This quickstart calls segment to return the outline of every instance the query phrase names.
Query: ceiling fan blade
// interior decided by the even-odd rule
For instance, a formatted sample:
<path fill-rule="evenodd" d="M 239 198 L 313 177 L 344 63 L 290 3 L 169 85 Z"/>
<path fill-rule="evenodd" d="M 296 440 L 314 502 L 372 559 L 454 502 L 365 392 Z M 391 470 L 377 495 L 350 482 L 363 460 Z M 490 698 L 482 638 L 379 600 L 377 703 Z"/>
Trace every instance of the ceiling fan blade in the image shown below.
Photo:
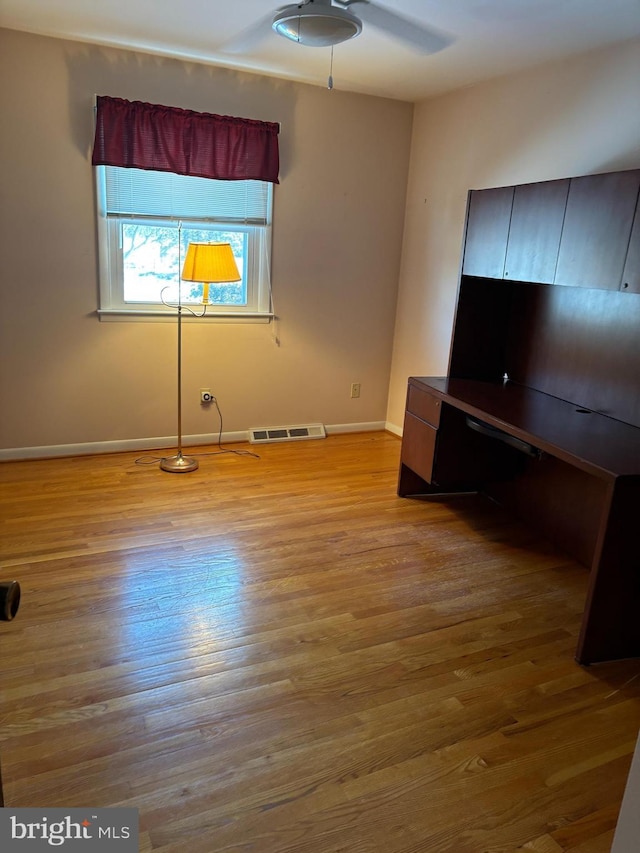
<path fill-rule="evenodd" d="M 400 40 L 419 52 L 425 54 L 431 54 L 448 47 L 455 39 L 433 28 L 428 28 L 416 20 L 412 20 L 399 15 L 378 4 L 365 0 L 350 0 L 344 4 L 353 8 L 354 13 L 365 22 L 381 30 L 390 36 Z"/>
<path fill-rule="evenodd" d="M 249 53 L 266 39 L 272 31 L 271 26 L 275 12 L 271 12 L 244 29 L 236 36 L 221 46 L 221 51 L 225 53 L 236 54 Z"/>

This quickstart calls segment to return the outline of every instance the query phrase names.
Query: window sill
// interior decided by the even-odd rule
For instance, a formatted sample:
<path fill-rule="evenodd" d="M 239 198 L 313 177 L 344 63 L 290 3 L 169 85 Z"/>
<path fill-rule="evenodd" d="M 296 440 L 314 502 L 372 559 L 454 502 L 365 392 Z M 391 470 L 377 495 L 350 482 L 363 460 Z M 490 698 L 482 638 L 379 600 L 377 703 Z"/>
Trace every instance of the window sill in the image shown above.
<path fill-rule="evenodd" d="M 101 322 L 170 322 L 175 323 L 177 318 L 177 310 L 171 312 L 151 309 L 119 309 L 98 309 L 96 312 Z M 187 309 L 182 312 L 182 319 L 190 322 L 245 323 L 270 323 L 274 317 L 273 312 L 217 312 L 209 310 L 203 316 L 191 314 Z"/>

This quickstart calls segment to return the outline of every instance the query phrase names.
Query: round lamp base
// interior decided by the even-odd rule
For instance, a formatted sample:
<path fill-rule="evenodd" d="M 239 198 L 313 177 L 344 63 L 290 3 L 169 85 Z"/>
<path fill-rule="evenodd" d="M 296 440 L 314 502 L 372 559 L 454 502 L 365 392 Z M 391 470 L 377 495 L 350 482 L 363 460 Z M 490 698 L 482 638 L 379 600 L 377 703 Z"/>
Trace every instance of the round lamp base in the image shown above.
<path fill-rule="evenodd" d="M 193 458 L 184 456 L 179 452 L 176 456 L 168 457 L 161 459 L 160 464 L 161 470 L 172 473 L 184 473 L 196 470 L 199 466 L 198 461 Z"/>

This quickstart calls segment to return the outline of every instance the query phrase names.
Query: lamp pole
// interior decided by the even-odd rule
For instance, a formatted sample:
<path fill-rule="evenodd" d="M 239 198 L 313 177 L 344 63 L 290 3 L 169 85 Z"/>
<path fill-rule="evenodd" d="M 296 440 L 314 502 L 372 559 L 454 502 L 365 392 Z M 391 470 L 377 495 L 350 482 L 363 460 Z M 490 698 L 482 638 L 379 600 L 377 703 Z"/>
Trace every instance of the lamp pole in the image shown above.
<path fill-rule="evenodd" d="M 181 403 L 182 391 L 182 317 L 181 288 L 179 285 L 178 314 L 178 321 L 177 342 L 178 350 L 177 399 L 177 404 L 178 414 L 177 418 L 178 434 L 177 438 L 178 444 L 177 453 L 175 456 L 162 458 L 160 462 L 160 468 L 165 471 L 172 473 L 186 473 L 197 469 L 199 465 L 198 461 L 191 457 L 184 457 L 182 450 L 182 407 Z"/>

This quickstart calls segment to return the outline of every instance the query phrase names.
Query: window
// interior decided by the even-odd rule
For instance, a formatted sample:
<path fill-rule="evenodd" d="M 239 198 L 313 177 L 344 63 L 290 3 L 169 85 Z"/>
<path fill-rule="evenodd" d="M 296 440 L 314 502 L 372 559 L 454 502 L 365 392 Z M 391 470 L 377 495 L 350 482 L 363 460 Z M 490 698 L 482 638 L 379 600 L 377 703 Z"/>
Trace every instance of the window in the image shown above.
<path fill-rule="evenodd" d="M 155 316 L 174 312 L 182 264 L 189 242 L 227 242 L 231 243 L 242 281 L 212 286 L 210 290 L 211 305 L 206 316 L 243 318 L 270 317 L 269 267 L 272 207 L 272 183 L 258 180 L 219 180 L 144 169 L 96 166 L 100 274 L 100 314 L 104 319 L 114 315 Z M 180 297 L 184 304 L 200 301 L 202 286 L 183 282 Z"/>

